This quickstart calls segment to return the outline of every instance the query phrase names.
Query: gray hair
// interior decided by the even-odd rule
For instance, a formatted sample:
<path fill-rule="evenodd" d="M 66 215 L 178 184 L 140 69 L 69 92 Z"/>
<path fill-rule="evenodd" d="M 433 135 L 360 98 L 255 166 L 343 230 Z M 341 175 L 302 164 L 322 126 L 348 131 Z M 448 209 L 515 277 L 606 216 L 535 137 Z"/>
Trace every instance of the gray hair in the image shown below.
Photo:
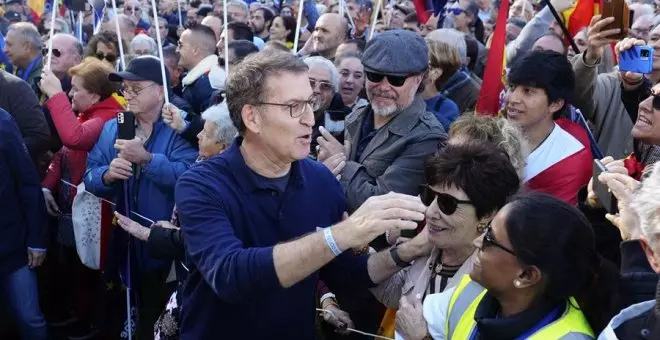
<path fill-rule="evenodd" d="M 224 102 L 211 106 L 202 113 L 202 120 L 213 122 L 216 126 L 215 140 L 219 143 L 227 144 L 228 145 L 232 143 L 233 139 L 237 136 L 238 132 L 231 119 L 226 103 Z"/>
<path fill-rule="evenodd" d="M 339 75 L 336 68 L 331 61 L 323 57 L 319 56 L 311 56 L 313 57 L 308 57 L 302 60 L 308 65 L 310 69 L 317 66 L 324 68 L 330 76 L 330 81 L 332 85 L 334 93 L 339 91 Z"/>
<path fill-rule="evenodd" d="M 464 36 L 464 33 L 454 29 L 443 28 L 432 31 L 428 34 L 425 39 L 433 41 L 441 42 L 456 47 L 459 53 L 463 65 L 467 65 L 467 48 Z"/>
<path fill-rule="evenodd" d="M 638 223 L 643 235 L 652 247 L 654 252 L 658 255 L 656 236 L 660 231 L 660 196 L 657 195 L 660 190 L 660 166 L 653 165 L 650 170 L 646 169 L 645 173 L 650 175 L 643 180 L 641 185 L 634 194 L 632 201 L 630 202 L 630 206 L 637 215 L 638 219 L 634 222 Z M 629 230 L 635 226 L 628 226 Z"/>
<path fill-rule="evenodd" d="M 153 38 L 150 37 L 144 34 L 139 34 L 134 37 L 130 43 L 130 48 L 132 53 L 134 53 L 134 49 L 136 45 L 141 44 L 148 44 L 151 52 L 149 54 L 154 56 L 158 56 L 157 47 L 157 45 Z"/>
<path fill-rule="evenodd" d="M 249 7 L 245 1 L 239 0 L 232 0 L 227 3 L 227 7 L 232 6 L 241 7 L 246 15 L 249 15 Z"/>
<path fill-rule="evenodd" d="M 9 31 L 15 31 L 22 36 L 23 40 L 33 46 L 34 50 L 41 51 L 43 44 L 39 32 L 37 28 L 34 24 L 26 22 L 21 22 L 19 23 L 15 23 L 9 26 Z"/>
<path fill-rule="evenodd" d="M 69 23 L 65 20 L 59 17 L 54 20 L 62 27 L 62 29 L 61 33 L 69 34 L 71 33 L 71 29 Z"/>

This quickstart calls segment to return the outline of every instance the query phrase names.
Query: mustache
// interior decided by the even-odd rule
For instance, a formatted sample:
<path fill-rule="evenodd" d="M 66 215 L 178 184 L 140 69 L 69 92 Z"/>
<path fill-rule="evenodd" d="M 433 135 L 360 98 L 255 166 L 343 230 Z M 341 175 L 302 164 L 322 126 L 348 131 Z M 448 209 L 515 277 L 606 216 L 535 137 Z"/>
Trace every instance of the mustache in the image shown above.
<path fill-rule="evenodd" d="M 396 100 L 397 99 L 397 95 L 388 91 L 378 90 L 380 89 L 375 89 L 371 91 L 372 96 Z"/>

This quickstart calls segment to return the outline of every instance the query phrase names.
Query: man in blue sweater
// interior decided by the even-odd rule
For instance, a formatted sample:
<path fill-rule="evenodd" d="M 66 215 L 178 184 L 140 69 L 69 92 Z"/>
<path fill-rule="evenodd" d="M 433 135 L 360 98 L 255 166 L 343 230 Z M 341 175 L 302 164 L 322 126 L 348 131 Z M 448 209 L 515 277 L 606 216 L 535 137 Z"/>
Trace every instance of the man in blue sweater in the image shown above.
<path fill-rule="evenodd" d="M 47 339 L 46 323 L 39 306 L 36 274 L 32 269 L 40 266 L 45 258 L 47 236 L 44 201 L 39 178 L 15 121 L 9 113 L 0 108 L 0 203 L 0 251 L 0 298 L 10 310 L 17 322 L 22 339 Z"/>
<path fill-rule="evenodd" d="M 320 277 L 333 292 L 340 294 L 350 289 L 366 288 L 384 280 L 429 250 L 422 236 L 386 251 L 369 256 L 357 256 L 345 251 L 363 246 L 390 229 L 414 229 L 424 215 L 425 207 L 417 197 L 393 193 L 369 199 L 353 215 L 342 220 L 347 204 L 340 184 L 325 166 L 308 158 L 314 119 L 311 103 L 312 94 L 306 64 L 288 52 L 263 52 L 250 55 L 233 69 L 227 87 L 228 106 L 232 120 L 240 135 L 229 149 L 222 154 L 194 166 L 180 177 L 174 192 L 185 243 L 190 276 L 184 287 L 181 321 L 181 339 L 314 339 L 315 291 Z"/>

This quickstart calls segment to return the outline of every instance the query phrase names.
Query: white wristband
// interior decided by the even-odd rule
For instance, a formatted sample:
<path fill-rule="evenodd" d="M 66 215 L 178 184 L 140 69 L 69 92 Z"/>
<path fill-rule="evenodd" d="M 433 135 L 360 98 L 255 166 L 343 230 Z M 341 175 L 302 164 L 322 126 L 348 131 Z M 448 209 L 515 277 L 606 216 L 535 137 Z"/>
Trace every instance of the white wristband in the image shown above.
<path fill-rule="evenodd" d="M 324 229 L 324 235 L 326 242 L 331 250 L 335 256 L 339 256 L 343 251 L 339 248 L 335 241 L 330 227 Z"/>

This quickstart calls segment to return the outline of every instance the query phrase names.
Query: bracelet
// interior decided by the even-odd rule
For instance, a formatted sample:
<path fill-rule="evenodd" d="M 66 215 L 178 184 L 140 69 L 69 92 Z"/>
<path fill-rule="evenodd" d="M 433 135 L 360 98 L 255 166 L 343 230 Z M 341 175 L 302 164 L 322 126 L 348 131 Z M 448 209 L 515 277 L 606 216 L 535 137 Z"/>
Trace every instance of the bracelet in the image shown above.
<path fill-rule="evenodd" d="M 398 248 L 398 246 L 395 246 L 390 249 L 390 253 L 392 258 L 396 265 L 403 268 L 407 267 L 411 264 L 410 262 L 406 262 L 402 260 L 397 252 Z"/>
<path fill-rule="evenodd" d="M 324 233 L 325 240 L 327 244 L 335 256 L 339 256 L 342 252 L 336 243 L 332 234 L 331 228 L 329 227 L 324 229 L 323 233 Z"/>

